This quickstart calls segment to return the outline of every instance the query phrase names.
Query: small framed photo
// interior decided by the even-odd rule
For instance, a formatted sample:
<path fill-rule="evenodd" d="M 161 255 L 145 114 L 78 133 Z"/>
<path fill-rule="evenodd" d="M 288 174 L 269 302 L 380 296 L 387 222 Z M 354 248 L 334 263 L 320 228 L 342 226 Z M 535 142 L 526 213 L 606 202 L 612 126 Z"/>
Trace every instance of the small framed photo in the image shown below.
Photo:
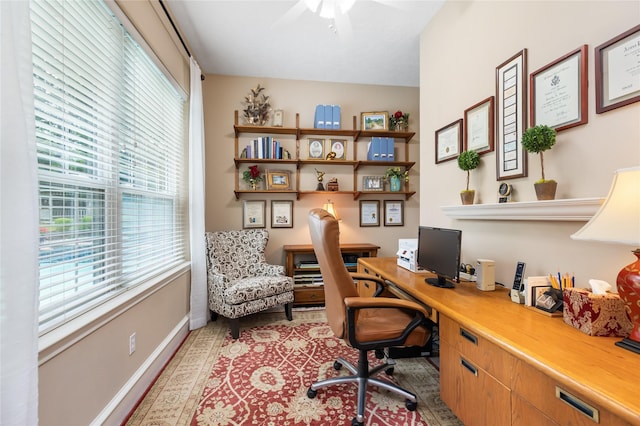
<path fill-rule="evenodd" d="M 462 145 L 462 118 L 455 121 L 440 129 L 436 130 L 435 135 L 435 162 L 436 164 L 457 158 L 461 151 Z"/>
<path fill-rule="evenodd" d="M 266 200 L 243 200 L 243 228 L 265 228 L 265 212 Z"/>
<path fill-rule="evenodd" d="M 384 226 L 404 226 L 404 201 L 400 200 L 384 200 Z"/>
<path fill-rule="evenodd" d="M 361 130 L 370 131 L 385 131 L 389 129 L 388 111 L 382 112 L 361 112 Z"/>
<path fill-rule="evenodd" d="M 491 96 L 470 107 L 464 111 L 464 145 L 463 150 L 475 150 L 478 154 L 482 154 L 494 151 L 494 96 Z"/>
<path fill-rule="evenodd" d="M 330 147 L 329 151 L 336 154 L 334 158 L 336 160 L 346 160 L 346 151 L 347 141 L 345 140 L 332 139 L 330 142 Z"/>
<path fill-rule="evenodd" d="M 377 200 L 360 200 L 360 227 L 373 227 L 380 226 L 380 202 Z"/>
<path fill-rule="evenodd" d="M 384 176 L 363 176 L 363 191 L 384 191 Z"/>
<path fill-rule="evenodd" d="M 274 112 L 272 120 L 272 126 L 275 127 L 282 127 L 283 125 L 284 113 L 282 109 L 278 109 L 274 111 Z"/>
<path fill-rule="evenodd" d="M 278 171 L 266 170 L 266 182 L 267 190 L 287 190 L 291 189 L 290 175 L 290 171 Z"/>
<path fill-rule="evenodd" d="M 324 145 L 325 143 L 324 139 L 309 139 L 308 144 L 308 159 L 324 159 L 325 153 Z"/>
<path fill-rule="evenodd" d="M 640 43 L 640 24 L 621 34 L 595 48 L 595 74 L 596 96 L 596 113 L 600 114 L 614 109 L 640 101 L 640 76 L 638 72 L 640 61 L 638 54 L 638 47 Z"/>
<path fill-rule="evenodd" d="M 271 228 L 293 228 L 293 200 L 271 200 Z"/>

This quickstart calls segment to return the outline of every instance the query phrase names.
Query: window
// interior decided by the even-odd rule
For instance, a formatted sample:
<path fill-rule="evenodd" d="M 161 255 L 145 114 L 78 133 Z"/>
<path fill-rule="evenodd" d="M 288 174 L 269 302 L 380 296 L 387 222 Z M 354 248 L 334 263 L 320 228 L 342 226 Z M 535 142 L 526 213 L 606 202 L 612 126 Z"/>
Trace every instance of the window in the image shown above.
<path fill-rule="evenodd" d="M 36 131 L 39 173 L 40 225 L 40 331 L 45 332 L 185 260 L 185 222 L 182 210 L 185 187 L 184 179 L 185 101 L 102 1 L 58 1 L 31 2 Z"/>

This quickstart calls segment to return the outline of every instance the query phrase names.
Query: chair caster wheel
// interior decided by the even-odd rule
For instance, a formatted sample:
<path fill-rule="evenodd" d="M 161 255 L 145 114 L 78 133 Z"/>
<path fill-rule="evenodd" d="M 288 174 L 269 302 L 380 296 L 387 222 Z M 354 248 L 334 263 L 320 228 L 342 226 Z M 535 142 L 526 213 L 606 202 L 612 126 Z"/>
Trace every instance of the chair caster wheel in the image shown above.
<path fill-rule="evenodd" d="M 409 400 L 406 400 L 406 408 L 410 411 L 415 411 L 417 408 L 417 402 L 413 402 Z"/>
<path fill-rule="evenodd" d="M 358 418 L 353 418 L 352 421 L 352 426 L 362 426 L 365 424 L 362 422 L 360 422 L 356 419 Z"/>
<path fill-rule="evenodd" d="M 333 365 L 333 368 L 336 370 L 341 370 L 342 366 L 341 362 L 335 361 Z"/>
<path fill-rule="evenodd" d="M 383 359 L 384 357 L 384 350 L 380 349 L 376 349 L 375 351 L 375 355 L 376 359 Z"/>
<path fill-rule="evenodd" d="M 386 369 L 385 368 L 385 373 L 390 376 L 392 376 L 394 372 L 394 367 L 390 367 Z"/>
<path fill-rule="evenodd" d="M 307 394 L 308 398 L 312 399 L 316 397 L 318 391 L 313 389 L 309 388 L 307 392 Z"/>

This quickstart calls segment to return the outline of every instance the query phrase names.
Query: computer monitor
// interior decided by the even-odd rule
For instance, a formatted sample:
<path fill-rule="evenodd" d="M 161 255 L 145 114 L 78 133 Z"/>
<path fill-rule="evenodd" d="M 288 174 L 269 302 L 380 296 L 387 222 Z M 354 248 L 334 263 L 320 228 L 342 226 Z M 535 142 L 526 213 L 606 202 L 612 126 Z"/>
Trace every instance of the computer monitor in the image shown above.
<path fill-rule="evenodd" d="M 418 266 L 437 275 L 437 278 L 428 278 L 425 280 L 428 284 L 440 287 L 451 288 L 455 286 L 451 280 L 459 281 L 459 271 L 461 247 L 461 230 L 424 226 L 419 226 L 418 245 Z"/>

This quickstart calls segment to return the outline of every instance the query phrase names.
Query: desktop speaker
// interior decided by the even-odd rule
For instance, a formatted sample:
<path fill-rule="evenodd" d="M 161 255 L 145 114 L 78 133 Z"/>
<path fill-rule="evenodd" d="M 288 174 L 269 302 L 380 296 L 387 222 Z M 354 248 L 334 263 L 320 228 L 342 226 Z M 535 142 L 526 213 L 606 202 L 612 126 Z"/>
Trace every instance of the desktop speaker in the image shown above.
<path fill-rule="evenodd" d="M 491 291 L 495 290 L 495 261 L 487 259 L 478 259 L 477 261 L 478 267 L 476 268 L 477 276 L 476 285 L 479 290 L 486 291 Z"/>

